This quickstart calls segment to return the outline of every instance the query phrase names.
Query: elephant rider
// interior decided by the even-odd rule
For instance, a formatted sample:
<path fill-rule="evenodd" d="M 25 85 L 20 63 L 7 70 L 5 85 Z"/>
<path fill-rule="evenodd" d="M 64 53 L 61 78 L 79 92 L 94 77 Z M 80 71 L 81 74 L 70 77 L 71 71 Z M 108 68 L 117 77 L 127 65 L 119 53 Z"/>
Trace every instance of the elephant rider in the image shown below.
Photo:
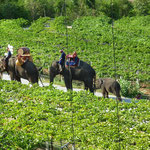
<path fill-rule="evenodd" d="M 75 50 L 72 55 L 68 54 L 70 55 L 67 55 L 67 58 L 68 60 L 66 64 L 68 65 L 66 66 L 74 66 L 75 67 L 79 65 L 79 59 Z"/>
<path fill-rule="evenodd" d="M 9 44 L 8 43 L 7 49 L 7 53 L 5 53 L 5 66 L 4 64 L 6 71 L 8 66 L 8 61 L 11 56 L 12 56 L 13 52 L 13 46 L 12 46 Z"/>
<path fill-rule="evenodd" d="M 61 56 L 58 62 L 60 64 L 59 67 L 60 72 L 62 72 L 63 69 L 65 64 L 65 59 L 66 55 L 64 51 L 62 50 L 58 51 L 61 53 Z"/>
<path fill-rule="evenodd" d="M 23 65 L 25 62 L 29 61 L 33 62 L 32 55 L 31 57 L 29 48 L 25 47 L 22 47 L 18 49 L 17 52 L 18 53 L 17 58 L 16 65 L 19 66 Z"/>

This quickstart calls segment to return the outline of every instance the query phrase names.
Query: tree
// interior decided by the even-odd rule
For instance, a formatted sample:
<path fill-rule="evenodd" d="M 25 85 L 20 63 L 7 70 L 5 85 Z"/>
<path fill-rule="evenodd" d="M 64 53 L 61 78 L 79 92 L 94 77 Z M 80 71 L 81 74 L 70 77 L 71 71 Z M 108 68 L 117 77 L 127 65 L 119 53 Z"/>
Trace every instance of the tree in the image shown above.
<path fill-rule="evenodd" d="M 87 4 L 89 8 L 95 9 L 95 0 L 86 0 L 86 6 Z"/>
<path fill-rule="evenodd" d="M 132 3 L 130 1 L 126 0 L 106 0 L 108 1 L 104 0 L 102 0 L 98 2 L 97 0 L 96 8 L 99 14 L 100 13 L 101 13 L 107 16 L 112 17 L 115 19 L 118 19 L 124 16 L 127 16 L 131 14 L 133 7 L 132 8 Z"/>
<path fill-rule="evenodd" d="M 150 15 L 150 0 L 134 0 L 133 4 L 134 6 L 134 10 L 137 15 Z"/>
<path fill-rule="evenodd" d="M 23 7 L 19 7 L 18 5 L 13 2 L 11 3 L 5 3 L 2 5 L 1 6 L 1 19 L 5 18 L 6 19 L 10 19 L 23 18 L 27 19 L 27 13 Z"/>

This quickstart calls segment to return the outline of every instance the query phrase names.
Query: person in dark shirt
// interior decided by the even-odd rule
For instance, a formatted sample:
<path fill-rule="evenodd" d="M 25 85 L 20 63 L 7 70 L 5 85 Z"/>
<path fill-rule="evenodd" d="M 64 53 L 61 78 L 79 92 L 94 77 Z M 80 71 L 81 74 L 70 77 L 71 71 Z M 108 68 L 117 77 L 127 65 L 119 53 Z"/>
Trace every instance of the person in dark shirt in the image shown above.
<path fill-rule="evenodd" d="M 61 56 L 58 62 L 60 65 L 60 69 L 59 67 L 61 73 L 65 64 L 65 59 L 66 55 L 64 51 L 62 50 L 58 51 L 61 53 Z"/>

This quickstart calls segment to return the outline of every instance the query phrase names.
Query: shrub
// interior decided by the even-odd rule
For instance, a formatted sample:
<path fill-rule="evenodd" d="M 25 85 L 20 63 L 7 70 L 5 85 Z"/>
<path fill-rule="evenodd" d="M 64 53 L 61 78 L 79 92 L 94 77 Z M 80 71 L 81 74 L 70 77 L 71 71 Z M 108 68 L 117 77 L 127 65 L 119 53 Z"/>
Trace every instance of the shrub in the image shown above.
<path fill-rule="evenodd" d="M 134 0 L 133 4 L 135 13 L 138 15 L 150 15 L 150 0 Z"/>
<path fill-rule="evenodd" d="M 135 83 L 130 82 L 132 81 L 123 80 L 125 79 L 120 79 L 121 92 L 122 96 L 129 97 L 133 97 L 131 98 L 135 97 L 139 92 L 140 94 L 139 88 L 139 84 Z"/>

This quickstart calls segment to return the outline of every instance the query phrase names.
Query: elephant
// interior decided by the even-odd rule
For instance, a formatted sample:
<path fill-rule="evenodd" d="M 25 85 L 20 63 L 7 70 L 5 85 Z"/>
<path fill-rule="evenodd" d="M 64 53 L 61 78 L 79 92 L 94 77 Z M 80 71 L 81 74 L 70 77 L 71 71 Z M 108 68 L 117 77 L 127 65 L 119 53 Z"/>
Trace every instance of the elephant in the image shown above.
<path fill-rule="evenodd" d="M 53 61 L 49 69 L 50 81 L 50 83 L 53 83 L 54 79 L 56 75 L 61 74 L 64 78 L 65 85 L 68 91 L 69 89 L 72 90 L 73 90 L 72 85 L 72 80 L 84 81 L 82 82 L 84 82 L 85 90 L 90 90 L 90 92 L 94 93 L 96 78 L 96 73 L 94 69 L 87 63 L 81 60 L 80 61 L 80 65 L 76 67 L 66 66 L 64 65 L 63 69 L 62 67 L 62 72 L 60 72 L 60 67 L 58 61 Z"/>
<path fill-rule="evenodd" d="M 8 65 L 7 70 L 4 65 L 5 65 L 5 58 L 2 58 L 0 61 L 0 77 L 1 77 L 3 72 L 8 71 L 6 72 L 10 75 L 10 79 L 12 80 L 15 80 L 21 82 L 21 78 L 26 79 L 33 84 L 34 83 L 38 83 L 39 73 L 34 63 L 30 61 L 25 62 L 23 65 L 19 66 L 16 65 L 16 57 L 10 57 L 8 61 Z"/>
<path fill-rule="evenodd" d="M 120 84 L 118 82 L 111 78 L 100 78 L 96 80 L 96 89 L 102 89 L 102 93 L 104 98 L 109 98 L 108 96 L 109 92 L 114 94 L 120 102 L 121 101 L 122 101 L 120 93 L 121 89 Z"/>

